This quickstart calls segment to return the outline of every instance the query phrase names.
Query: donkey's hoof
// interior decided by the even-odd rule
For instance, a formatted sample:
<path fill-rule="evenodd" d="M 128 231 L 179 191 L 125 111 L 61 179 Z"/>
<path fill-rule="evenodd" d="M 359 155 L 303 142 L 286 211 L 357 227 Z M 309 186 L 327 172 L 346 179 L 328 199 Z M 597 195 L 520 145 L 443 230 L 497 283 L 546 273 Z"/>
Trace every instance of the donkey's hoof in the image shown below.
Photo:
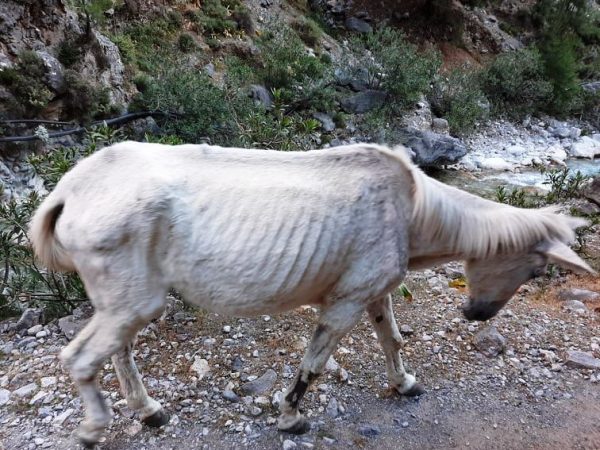
<path fill-rule="evenodd" d="M 307 433 L 311 427 L 309 421 L 303 417 L 299 417 L 294 421 L 290 424 L 280 421 L 277 428 L 281 431 L 292 434 L 296 434 L 298 435 Z"/>
<path fill-rule="evenodd" d="M 94 449 L 96 446 L 97 442 L 87 440 L 80 437 L 79 442 L 80 440 L 81 445 L 84 449 L 89 450 Z"/>
<path fill-rule="evenodd" d="M 143 419 L 142 418 L 142 423 L 148 426 L 156 428 L 163 426 L 169 423 L 170 419 L 170 415 L 162 409 L 160 409 L 153 414 Z"/>
<path fill-rule="evenodd" d="M 416 397 L 421 395 L 425 393 L 426 391 L 424 386 L 420 383 L 415 383 L 412 387 L 405 392 L 401 392 L 401 395 L 409 397 Z"/>

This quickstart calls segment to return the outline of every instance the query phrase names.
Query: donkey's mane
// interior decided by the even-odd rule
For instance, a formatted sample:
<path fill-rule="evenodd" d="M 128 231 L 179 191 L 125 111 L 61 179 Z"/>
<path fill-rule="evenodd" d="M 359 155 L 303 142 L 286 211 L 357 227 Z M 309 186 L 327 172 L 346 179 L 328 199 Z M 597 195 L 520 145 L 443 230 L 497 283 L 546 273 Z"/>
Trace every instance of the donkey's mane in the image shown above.
<path fill-rule="evenodd" d="M 444 241 L 448 244 L 449 250 L 459 252 L 474 258 L 485 258 L 501 253 L 509 252 L 528 251 L 533 245 L 544 240 L 557 240 L 565 243 L 572 242 L 575 238 L 574 229 L 587 224 L 587 221 L 558 214 L 556 207 L 536 209 L 523 209 L 491 201 L 449 186 L 429 177 L 411 162 L 405 150 L 396 148 L 391 153 L 407 167 L 411 174 L 414 182 L 412 223 L 413 229 L 422 230 L 423 237 Z"/>

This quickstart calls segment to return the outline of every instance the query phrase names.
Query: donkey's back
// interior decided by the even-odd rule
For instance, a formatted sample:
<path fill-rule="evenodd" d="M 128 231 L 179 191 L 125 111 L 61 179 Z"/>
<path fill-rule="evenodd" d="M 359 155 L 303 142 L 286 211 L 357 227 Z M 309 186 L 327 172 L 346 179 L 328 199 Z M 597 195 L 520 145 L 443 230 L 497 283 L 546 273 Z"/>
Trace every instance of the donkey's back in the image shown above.
<path fill-rule="evenodd" d="M 321 303 L 328 297 L 346 295 L 346 291 L 369 285 L 377 295 L 404 274 L 407 256 L 406 237 L 410 212 L 410 180 L 402 180 L 395 160 L 376 146 L 362 145 L 342 147 L 326 151 L 292 152 L 234 149 L 203 145 L 170 146 L 126 142 L 102 150 L 78 164 L 58 185 L 45 204 L 60 205 L 60 215 L 55 218 L 55 235 L 60 247 L 55 265 L 78 270 L 85 280 L 87 272 L 97 273 L 98 267 L 85 270 L 92 260 L 99 266 L 123 265 L 123 271 L 148 271 L 139 277 L 150 277 L 163 289 L 174 286 L 190 301 L 215 311 L 239 314 L 252 314 L 285 310 L 305 303 Z M 36 215 L 33 227 L 34 243 L 36 226 L 41 219 Z M 362 272 L 358 280 L 355 273 L 360 265 Z"/>

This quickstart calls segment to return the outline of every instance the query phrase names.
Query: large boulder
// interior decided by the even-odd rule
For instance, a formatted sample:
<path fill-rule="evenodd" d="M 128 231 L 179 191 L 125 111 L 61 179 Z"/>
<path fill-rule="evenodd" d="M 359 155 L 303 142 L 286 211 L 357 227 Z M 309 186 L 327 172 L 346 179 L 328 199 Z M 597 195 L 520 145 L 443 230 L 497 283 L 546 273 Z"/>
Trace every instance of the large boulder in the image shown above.
<path fill-rule="evenodd" d="M 568 151 L 569 151 L 571 157 L 580 158 L 587 158 L 592 159 L 595 157 L 600 155 L 600 142 L 588 136 L 584 136 L 577 142 L 572 145 Z"/>
<path fill-rule="evenodd" d="M 407 127 L 399 130 L 398 138 L 401 144 L 411 149 L 414 155 L 413 159 L 415 163 L 421 166 L 437 166 L 456 163 L 461 158 L 466 155 L 467 151 L 466 147 L 459 139 L 449 136 L 428 131 L 421 131 L 412 127 Z"/>

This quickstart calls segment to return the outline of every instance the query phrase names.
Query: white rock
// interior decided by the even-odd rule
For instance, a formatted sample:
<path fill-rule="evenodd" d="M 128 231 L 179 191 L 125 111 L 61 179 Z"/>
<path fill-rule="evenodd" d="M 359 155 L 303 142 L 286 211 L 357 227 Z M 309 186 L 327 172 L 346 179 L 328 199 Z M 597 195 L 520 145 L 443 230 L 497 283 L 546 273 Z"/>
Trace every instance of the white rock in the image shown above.
<path fill-rule="evenodd" d="M 125 433 L 129 436 L 132 437 L 136 435 L 140 432 L 141 432 L 143 428 L 142 424 L 138 421 L 134 421 L 130 426 L 125 429 Z"/>
<path fill-rule="evenodd" d="M 13 390 L 13 394 L 17 396 L 17 397 L 24 398 L 31 396 L 38 388 L 37 384 L 35 383 L 31 383 L 29 384 L 24 386 L 14 391 Z"/>
<path fill-rule="evenodd" d="M 210 372 L 209 364 L 207 360 L 200 358 L 196 356 L 192 365 L 190 368 L 190 371 L 196 372 L 197 375 L 200 381 Z"/>
<path fill-rule="evenodd" d="M 595 156 L 600 155 L 600 142 L 593 139 L 587 136 L 583 136 L 581 140 L 573 144 L 569 150 L 569 152 L 572 157 L 593 159 Z"/>
<path fill-rule="evenodd" d="M 41 387 L 44 388 L 51 386 L 56 384 L 57 380 L 58 379 L 54 376 L 51 376 L 47 377 L 43 377 L 40 379 Z"/>
<path fill-rule="evenodd" d="M 38 332 L 42 331 L 43 327 L 41 324 L 40 324 L 33 326 L 27 330 L 28 335 L 33 336 L 35 336 Z"/>
<path fill-rule="evenodd" d="M 69 408 L 54 418 L 53 423 L 56 426 L 61 426 L 68 418 L 74 411 L 74 409 L 70 408 Z"/>
<path fill-rule="evenodd" d="M 4 405 L 9 401 L 10 395 L 10 391 L 9 391 L 5 389 L 0 389 L 0 406 Z"/>
<path fill-rule="evenodd" d="M 491 157 L 487 158 L 483 158 L 478 161 L 478 166 L 482 169 L 502 171 L 508 171 L 513 169 L 514 165 L 499 157 Z"/>
<path fill-rule="evenodd" d="M 287 439 L 283 442 L 283 450 L 289 450 L 297 448 L 297 444 L 294 441 Z"/>
<path fill-rule="evenodd" d="M 226 333 L 230 333 L 231 331 L 231 326 L 227 325 L 226 324 L 223 328 L 223 332 Z"/>
<path fill-rule="evenodd" d="M 30 405 L 34 405 L 41 402 L 48 394 L 48 393 L 43 391 L 39 391 L 30 401 L 29 403 Z"/>
<path fill-rule="evenodd" d="M 565 149 L 559 144 L 554 144 L 546 149 L 544 153 L 545 153 L 550 160 L 556 162 L 564 162 L 567 158 L 567 153 Z"/>

